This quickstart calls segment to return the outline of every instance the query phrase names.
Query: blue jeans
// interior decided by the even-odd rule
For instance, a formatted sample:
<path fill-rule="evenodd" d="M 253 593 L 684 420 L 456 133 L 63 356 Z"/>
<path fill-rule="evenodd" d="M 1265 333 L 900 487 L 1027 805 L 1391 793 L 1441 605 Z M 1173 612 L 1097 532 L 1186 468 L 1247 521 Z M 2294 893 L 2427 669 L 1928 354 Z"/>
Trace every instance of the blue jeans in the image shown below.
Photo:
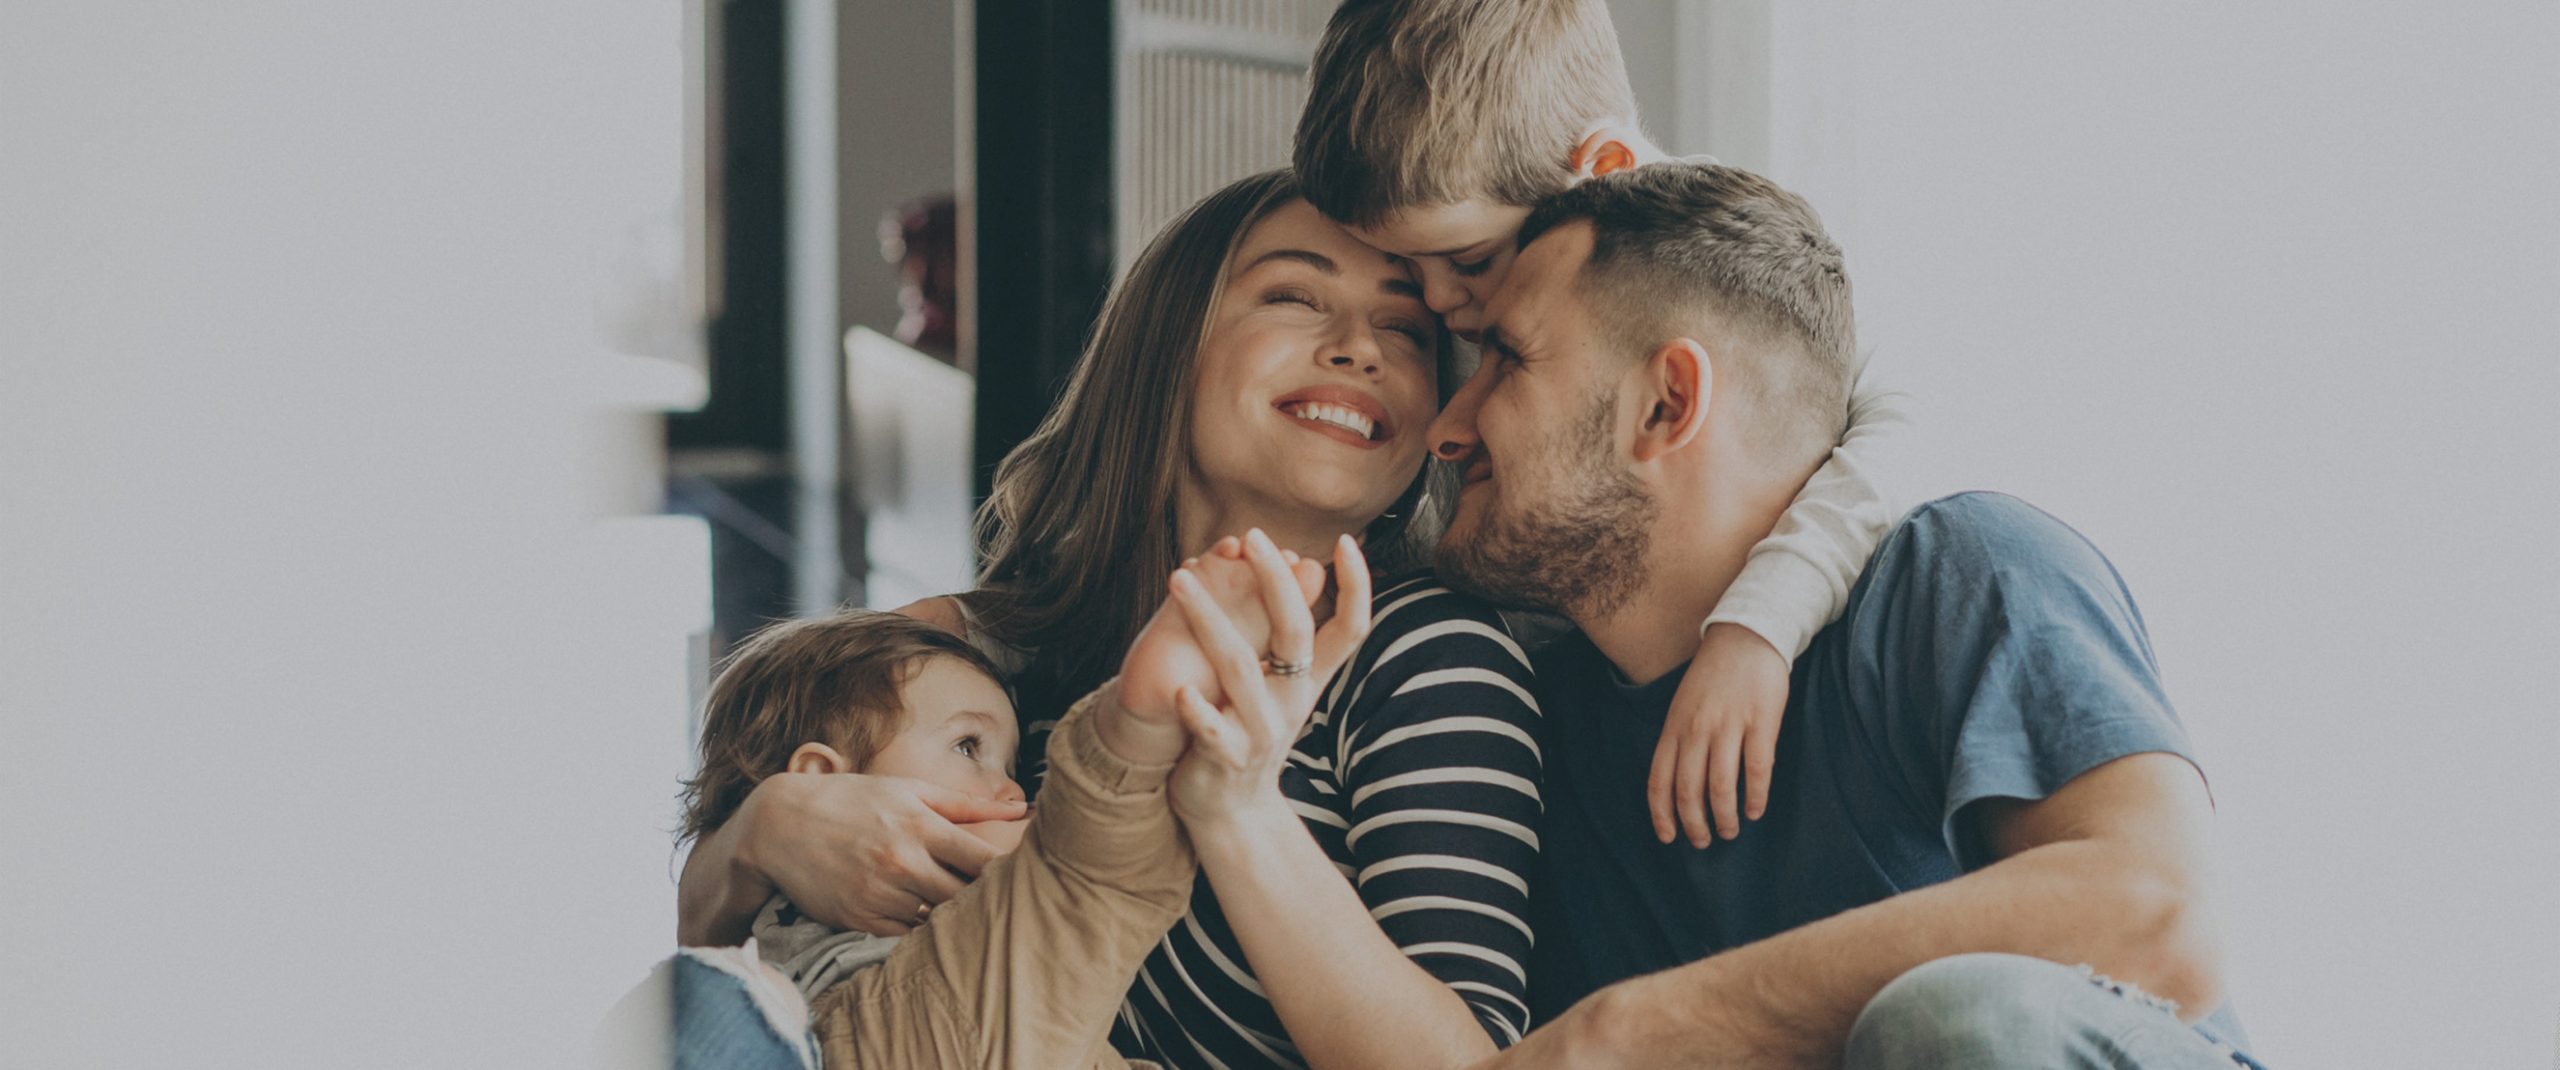
<path fill-rule="evenodd" d="M 2128 986 L 2077 968 L 2025 956 L 1984 953 L 1953 956 L 1927 963 L 1902 975 L 1879 992 L 1858 1017 L 1848 1038 L 1843 1070 L 1919 1070 L 1923 1068 L 2072 1068 L 2076 1070 L 2228 1070 L 2260 1064 L 2182 1023 L 2169 1006 Z"/>
<path fill-rule="evenodd" d="M 652 973 L 614 1008 L 600 1034 L 594 1065 L 621 1070 L 715 1070 L 819 1070 L 816 1041 L 805 1026 L 806 1011 L 795 993 L 778 1013 L 803 1019 L 779 1025 L 757 1001 L 733 960 L 726 969 L 689 950 L 659 964 Z M 714 958 L 731 951 L 735 949 L 709 949 Z"/>

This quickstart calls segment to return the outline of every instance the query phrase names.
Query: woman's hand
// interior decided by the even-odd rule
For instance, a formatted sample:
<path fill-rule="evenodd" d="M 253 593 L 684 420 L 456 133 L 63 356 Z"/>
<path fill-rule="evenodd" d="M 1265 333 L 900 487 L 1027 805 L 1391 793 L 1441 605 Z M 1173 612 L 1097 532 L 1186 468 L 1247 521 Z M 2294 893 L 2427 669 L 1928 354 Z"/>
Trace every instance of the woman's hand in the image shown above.
<path fill-rule="evenodd" d="M 960 824 L 1023 818 L 1023 803 L 986 801 L 915 779 L 843 773 L 784 773 L 760 783 L 730 822 L 744 822 L 735 863 L 767 879 L 804 914 L 830 926 L 884 936 L 902 935 L 921 922 L 929 908 L 949 900 L 999 852 Z"/>
<path fill-rule="evenodd" d="M 1177 692 L 1175 707 L 1191 742 L 1170 779 L 1171 806 L 1196 835 L 1257 805 L 1282 805 L 1277 774 L 1326 686 L 1367 636 L 1370 626 L 1370 580 L 1363 555 L 1347 535 L 1335 548 L 1336 610 L 1321 630 L 1314 625 L 1301 573 L 1259 529 L 1247 534 L 1242 562 L 1213 554 L 1176 572 L 1172 596 L 1201 659 L 1214 672 L 1216 691 L 1186 683 Z M 1247 574 L 1258 581 L 1258 604 L 1222 605 L 1212 588 L 1234 589 Z M 1267 625 L 1269 658 L 1264 658 L 1245 630 L 1257 620 Z"/>
<path fill-rule="evenodd" d="M 1120 672 L 1118 701 L 1123 708 L 1149 724 L 1178 729 L 1177 694 L 1188 686 L 1217 701 L 1224 691 L 1176 601 L 1169 597 L 1144 627 L 1125 656 Z M 1189 559 L 1175 575 L 1189 570 L 1256 650 L 1267 641 L 1269 625 L 1263 609 L 1260 579 L 1245 561 L 1245 542 L 1232 535 L 1220 540 L 1200 557 Z M 1302 608 L 1318 599 L 1326 581 L 1323 566 L 1287 551 L 1280 552 L 1297 584 Z"/>

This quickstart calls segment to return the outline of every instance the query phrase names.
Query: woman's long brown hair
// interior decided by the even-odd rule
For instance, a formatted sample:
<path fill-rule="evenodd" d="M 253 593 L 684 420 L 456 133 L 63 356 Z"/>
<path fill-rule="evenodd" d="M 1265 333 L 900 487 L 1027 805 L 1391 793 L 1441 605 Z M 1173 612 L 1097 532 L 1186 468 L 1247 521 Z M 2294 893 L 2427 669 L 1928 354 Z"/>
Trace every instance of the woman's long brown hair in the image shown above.
<path fill-rule="evenodd" d="M 1166 227 L 1140 254 L 1111 296 L 1064 391 L 1036 431 L 1002 460 L 976 522 L 983 563 L 978 590 L 967 596 L 975 626 L 1033 656 L 1015 682 L 1027 717 L 1047 716 L 1105 679 L 1162 599 L 1164 581 L 1181 559 L 1175 501 L 1178 474 L 1187 452 L 1198 356 L 1235 247 L 1255 224 L 1300 195 L 1293 175 L 1284 168 L 1247 177 L 1207 197 Z M 1381 577 L 1423 566 L 1453 501 L 1454 474 L 1426 459 L 1404 497 L 1364 533 L 1367 552 Z M 1442 401 L 1459 384 L 1446 334 L 1435 344 Z"/>

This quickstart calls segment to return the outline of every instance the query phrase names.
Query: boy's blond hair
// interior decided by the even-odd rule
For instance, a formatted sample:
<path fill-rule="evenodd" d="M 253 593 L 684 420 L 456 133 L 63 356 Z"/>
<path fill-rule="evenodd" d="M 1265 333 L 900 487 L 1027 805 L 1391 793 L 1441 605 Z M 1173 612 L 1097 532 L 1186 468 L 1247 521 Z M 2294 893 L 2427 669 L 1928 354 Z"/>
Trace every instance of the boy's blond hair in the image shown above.
<path fill-rule="evenodd" d="M 784 771 L 795 749 L 814 741 L 835 748 L 859 771 L 906 725 L 902 689 L 924 662 L 936 656 L 953 658 L 996 680 L 1002 677 L 986 657 L 965 640 L 931 623 L 889 612 L 854 609 L 822 618 L 777 622 L 754 633 L 733 651 L 705 697 L 698 773 L 684 783 L 680 844 L 720 828 L 761 780 Z"/>
<path fill-rule="evenodd" d="M 1330 20 L 1312 69 L 1310 94 L 1296 134 L 1293 161 L 1307 199 L 1334 220 L 1362 227 L 1379 225 L 1410 208 L 1456 203 L 1479 195 L 1505 205 L 1529 206 L 1571 184 L 1570 155 L 1579 140 L 1600 120 L 1635 121 L 1635 103 L 1604 0 L 1346 0 Z"/>

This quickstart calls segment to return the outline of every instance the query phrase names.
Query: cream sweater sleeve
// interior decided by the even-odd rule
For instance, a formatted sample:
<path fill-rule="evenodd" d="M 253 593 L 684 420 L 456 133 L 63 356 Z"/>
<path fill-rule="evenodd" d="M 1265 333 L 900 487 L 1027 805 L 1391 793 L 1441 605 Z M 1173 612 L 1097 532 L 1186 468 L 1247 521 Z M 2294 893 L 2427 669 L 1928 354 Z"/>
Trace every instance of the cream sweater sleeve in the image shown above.
<path fill-rule="evenodd" d="M 1879 383 L 1870 370 L 1861 374 L 1852 392 L 1848 424 L 1839 445 L 1800 491 L 1768 536 L 1753 548 L 1744 567 L 1705 622 L 1731 622 L 1759 634 L 1792 662 L 1845 607 L 1848 593 L 1886 531 L 1907 508 L 1894 472 L 1912 422 L 1909 395 Z"/>

